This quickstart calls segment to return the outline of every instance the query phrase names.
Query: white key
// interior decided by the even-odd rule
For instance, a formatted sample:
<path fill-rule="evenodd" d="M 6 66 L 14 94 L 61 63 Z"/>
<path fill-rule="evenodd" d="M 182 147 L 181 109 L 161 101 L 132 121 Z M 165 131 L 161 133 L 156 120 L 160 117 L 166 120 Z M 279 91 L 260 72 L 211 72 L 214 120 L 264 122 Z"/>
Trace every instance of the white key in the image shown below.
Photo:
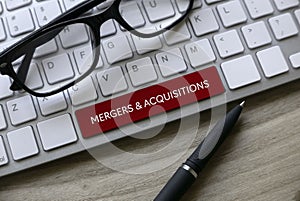
<path fill-rule="evenodd" d="M 6 39 L 6 35 L 3 23 L 2 19 L 0 17 L 0 41 L 2 41 Z"/>
<path fill-rule="evenodd" d="M 226 62 L 222 63 L 221 66 L 223 72 L 230 89 L 235 89 L 257 82 L 261 80 L 261 79 L 260 75 L 253 59 L 252 56 L 248 55 Z"/>
<path fill-rule="evenodd" d="M 66 10 L 68 10 L 77 5 L 83 2 L 85 0 L 63 0 L 65 7 Z"/>
<path fill-rule="evenodd" d="M 189 15 L 189 19 L 191 23 L 193 29 L 196 36 L 200 36 L 217 31 L 218 29 L 219 31 L 219 26 L 215 16 L 212 10 L 210 9 L 202 9 L 200 10 L 195 10 Z"/>
<path fill-rule="evenodd" d="M 76 84 L 70 88 L 68 90 L 72 104 L 75 106 L 83 104 L 91 101 L 95 101 L 96 100 L 98 96 L 93 82 L 91 77 L 86 77 L 85 79 Z"/>
<path fill-rule="evenodd" d="M 7 128 L 7 124 L 5 118 L 2 106 L 0 104 L 0 130 L 2 130 L 6 128 Z"/>
<path fill-rule="evenodd" d="M 66 54 L 62 54 L 51 58 L 48 58 L 42 61 L 42 62 L 47 79 L 50 84 L 54 84 L 64 80 L 70 79 L 70 78 L 74 77 L 74 74 L 72 64 L 71 64 L 69 56 Z"/>
<path fill-rule="evenodd" d="M 236 1 L 230 1 L 226 3 L 217 6 L 217 8 L 218 12 L 225 27 L 229 27 L 247 21 L 247 17 L 241 5 L 240 1 L 234 0 Z"/>
<path fill-rule="evenodd" d="M 11 122 L 14 126 L 33 120 L 37 118 L 37 116 L 33 103 L 31 96 L 27 95 L 22 97 L 11 100 L 7 102 L 7 106 Z"/>
<path fill-rule="evenodd" d="M 176 26 L 171 30 L 164 33 L 164 37 L 168 45 L 174 45 L 174 44 L 182 42 L 190 39 L 191 37 L 191 36 L 188 29 L 186 24 L 185 23 L 181 23 L 181 24 Z"/>
<path fill-rule="evenodd" d="M 263 46 L 267 44 L 270 44 L 272 41 L 271 37 L 264 22 L 261 21 L 256 23 L 250 24 L 246 26 L 242 27 L 242 29 L 241 29 L 246 41 L 249 48 L 255 48 Z"/>
<path fill-rule="evenodd" d="M 32 31 L 36 28 L 35 27 L 30 10 L 28 9 L 24 9 L 18 11 L 13 14 L 6 17 L 10 33 L 12 37 L 18 36 Z"/>
<path fill-rule="evenodd" d="M 46 56 L 46 55 L 54 53 L 58 51 L 58 49 L 55 39 L 52 39 L 52 40 L 35 49 L 34 56 L 34 58 L 43 57 L 41 56 Z"/>
<path fill-rule="evenodd" d="M 270 1 L 271 0 L 245 0 L 245 3 L 248 10 L 252 18 L 256 19 L 257 18 L 265 16 L 273 13 L 274 11 L 274 10 Z"/>
<path fill-rule="evenodd" d="M 288 71 L 289 69 L 288 65 L 281 50 L 279 46 L 275 46 L 270 48 L 257 52 L 257 56 L 263 70 L 266 77 L 270 78 L 277 75 L 281 74 Z"/>
<path fill-rule="evenodd" d="M 102 93 L 105 96 L 107 96 L 126 90 L 128 87 L 121 68 L 118 65 L 117 67 L 113 67 L 107 70 L 97 73 L 97 79 L 99 83 Z"/>
<path fill-rule="evenodd" d="M 103 41 L 103 46 L 106 57 L 109 63 L 111 64 L 130 58 L 134 55 L 133 54 L 127 38 L 124 34 L 123 36 L 114 37 Z"/>
<path fill-rule="evenodd" d="M 31 63 L 29 68 L 28 73 L 26 77 L 25 85 L 30 89 L 36 89 L 41 88 L 43 87 L 43 83 L 39 69 L 36 63 Z M 16 71 L 18 71 L 17 69 Z"/>
<path fill-rule="evenodd" d="M 176 0 L 176 3 L 178 8 L 180 12 L 185 12 L 187 8 L 189 0 Z M 201 0 L 194 0 L 193 9 L 199 8 L 203 5 L 202 4 Z"/>
<path fill-rule="evenodd" d="M 69 114 L 65 114 L 65 115 L 60 116 L 38 123 L 37 126 L 38 130 L 44 150 L 47 151 L 69 144 L 77 141 L 77 136 L 76 132 L 74 128 L 73 122 Z"/>
<path fill-rule="evenodd" d="M 31 4 L 32 2 L 32 0 L 5 0 L 6 6 L 8 10 L 12 10 L 26 6 Z"/>
<path fill-rule="evenodd" d="M 140 9 L 137 3 L 132 1 L 127 2 L 129 3 L 123 4 L 122 5 L 120 11 L 121 14 L 125 20 L 131 27 L 136 28 L 140 27 L 144 25 L 145 25 L 145 21 Z M 123 27 L 122 30 L 124 30 Z"/>
<path fill-rule="evenodd" d="M 172 4 L 170 0 L 159 1 L 149 0 L 143 0 L 143 4 L 150 21 L 152 22 L 156 22 L 173 16 L 175 15 L 175 12 L 173 8 Z"/>
<path fill-rule="evenodd" d="M 102 25 L 100 29 L 100 33 L 101 37 L 104 37 L 112 35 L 116 33 L 117 32 L 114 21 L 113 20 L 109 20 L 104 23 Z"/>
<path fill-rule="evenodd" d="M 132 38 L 138 54 L 144 54 L 158 49 L 162 48 L 162 44 L 159 37 L 157 36 L 149 38 L 141 38 L 137 36 L 133 35 L 132 34 Z"/>
<path fill-rule="evenodd" d="M 6 153 L 5 147 L 4 145 L 2 136 L 0 136 L 0 166 L 7 164 L 8 162 L 7 151 Z"/>
<path fill-rule="evenodd" d="M 276 6 L 279 11 L 280 9 L 280 11 L 295 7 L 299 5 L 299 0 L 274 0 Z"/>
<path fill-rule="evenodd" d="M 300 52 L 295 54 L 294 54 L 289 57 L 291 63 L 294 68 L 299 68 L 300 66 Z"/>
<path fill-rule="evenodd" d="M 297 19 L 299 25 L 300 23 L 300 9 L 299 9 L 294 12 L 294 13 Z"/>
<path fill-rule="evenodd" d="M 91 46 L 87 46 L 77 49 L 75 49 L 73 54 L 76 62 L 77 66 L 78 69 L 81 74 L 87 72 L 91 67 L 93 63 L 94 59 L 94 55 L 92 51 Z"/>
<path fill-rule="evenodd" d="M 9 144 L 12 154 L 14 160 L 19 160 L 35 155 L 39 153 L 39 150 L 36 141 L 33 131 L 32 127 L 28 126 L 17 130 L 12 131 L 7 133 L 7 136 Z"/>
<path fill-rule="evenodd" d="M 69 48 L 85 43 L 89 41 L 89 37 L 85 26 L 82 24 L 73 24 L 75 25 L 70 25 L 65 28 L 60 32 L 59 37 L 61 41 L 63 48 Z M 81 34 L 78 34 L 79 33 Z"/>
<path fill-rule="evenodd" d="M 244 48 L 236 30 L 232 30 L 214 36 L 214 40 L 220 55 L 222 58 L 226 58 L 233 55 L 240 53 L 244 51 Z"/>
<path fill-rule="evenodd" d="M 67 109 L 67 105 L 66 100 L 63 93 L 62 92 L 51 96 L 39 98 L 37 98 L 42 115 L 47 116 L 64 110 Z"/>
<path fill-rule="evenodd" d="M 185 71 L 186 71 L 187 67 L 180 50 L 179 48 L 177 48 L 164 52 L 156 54 L 156 59 L 158 63 L 160 69 L 163 76 L 166 77 Z"/>
<path fill-rule="evenodd" d="M 281 40 L 298 34 L 298 29 L 290 13 L 285 13 L 287 14 L 284 14 L 270 18 L 269 21 L 270 25 L 275 36 L 277 40 Z"/>
<path fill-rule="evenodd" d="M 195 68 L 201 66 L 205 64 L 207 64 L 216 60 L 216 58 L 210 43 L 208 39 L 205 39 L 201 40 L 185 45 L 185 49 L 187 53 L 191 66 Z"/>
<path fill-rule="evenodd" d="M 0 99 L 3 99 L 9 97 L 13 95 L 13 91 L 12 91 L 9 89 L 11 85 L 11 82 L 9 77 L 7 76 L 0 75 Z"/>
<path fill-rule="evenodd" d="M 34 8 L 38 21 L 40 27 L 45 25 L 55 18 L 59 15 L 62 13 L 60 12 L 62 12 L 60 7 L 58 1 L 54 0 L 52 1 L 45 1 L 44 3 L 38 4 L 39 5 Z"/>
<path fill-rule="evenodd" d="M 207 4 L 210 4 L 223 1 L 224 0 L 205 0 Z"/>
<path fill-rule="evenodd" d="M 86 72 L 90 69 L 92 64 L 93 64 L 94 56 L 90 55 L 92 54 L 92 51 L 91 46 L 85 46 L 74 50 L 73 54 L 75 59 L 76 63 L 78 69 L 81 74 Z M 102 67 L 103 66 L 103 62 L 101 57 L 99 57 L 99 60 L 97 66 L 96 64 L 96 68 Z"/>
<path fill-rule="evenodd" d="M 147 57 L 127 63 L 126 65 L 130 78 L 132 82 L 133 86 L 138 86 L 157 80 L 157 75 L 152 62 L 150 58 L 148 57 Z"/>

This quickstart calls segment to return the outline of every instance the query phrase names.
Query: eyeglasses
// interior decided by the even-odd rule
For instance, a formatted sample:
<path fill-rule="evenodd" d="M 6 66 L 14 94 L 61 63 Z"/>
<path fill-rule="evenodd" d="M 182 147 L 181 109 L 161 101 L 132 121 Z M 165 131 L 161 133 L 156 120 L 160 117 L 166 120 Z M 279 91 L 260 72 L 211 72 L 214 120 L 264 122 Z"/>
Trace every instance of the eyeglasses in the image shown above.
<path fill-rule="evenodd" d="M 89 0 L 77 6 L 56 18 L 52 21 L 5 50 L 0 55 L 0 73 L 11 77 L 13 81 L 10 89 L 14 91 L 23 90 L 35 96 L 41 97 L 48 96 L 61 92 L 81 81 L 93 71 L 96 67 L 100 57 L 100 28 L 104 22 L 110 19 L 117 21 L 122 28 L 139 37 L 144 38 L 154 37 L 172 28 L 184 19 L 192 8 L 194 0 L 93 0 Z M 72 47 L 74 40 L 81 44 L 84 44 L 89 53 L 85 56 L 84 62 L 75 68 L 71 64 L 68 65 L 63 62 L 70 57 L 64 51 Z M 164 20 L 156 19 L 155 7 L 163 7 L 172 12 L 160 13 L 166 15 Z M 44 51 L 53 48 L 56 53 L 55 59 L 50 59 L 42 54 Z M 92 15 L 85 14 L 96 6 L 102 8 L 102 12 Z M 144 21 L 139 23 L 136 16 L 140 16 Z M 57 46 L 63 47 L 58 51 Z"/>

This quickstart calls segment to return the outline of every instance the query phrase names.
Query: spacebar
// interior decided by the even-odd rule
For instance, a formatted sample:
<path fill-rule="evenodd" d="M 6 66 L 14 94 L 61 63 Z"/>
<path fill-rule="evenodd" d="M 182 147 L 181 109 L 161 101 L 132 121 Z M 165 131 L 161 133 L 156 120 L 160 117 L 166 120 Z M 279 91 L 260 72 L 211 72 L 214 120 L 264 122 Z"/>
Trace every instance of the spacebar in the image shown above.
<path fill-rule="evenodd" d="M 100 134 L 137 121 L 168 111 L 178 108 L 185 105 L 205 99 L 223 93 L 225 90 L 218 73 L 215 67 L 210 67 L 196 72 L 195 72 L 142 89 L 93 105 L 80 109 L 75 112 L 78 123 L 83 137 L 85 138 Z"/>

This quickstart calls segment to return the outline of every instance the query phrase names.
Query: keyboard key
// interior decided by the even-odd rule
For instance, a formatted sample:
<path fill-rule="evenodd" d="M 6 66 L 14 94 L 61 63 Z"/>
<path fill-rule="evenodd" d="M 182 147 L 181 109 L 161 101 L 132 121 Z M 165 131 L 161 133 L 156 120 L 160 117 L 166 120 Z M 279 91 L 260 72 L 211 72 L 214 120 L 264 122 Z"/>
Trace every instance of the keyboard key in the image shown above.
<path fill-rule="evenodd" d="M 2 106 L 0 104 L 0 130 L 3 130 L 7 128 L 7 125 L 3 110 Z"/>
<path fill-rule="evenodd" d="M 298 29 L 290 13 L 286 13 L 286 14 L 279 15 L 271 18 L 269 20 L 270 25 L 277 40 L 282 40 L 287 38 L 298 34 Z"/>
<path fill-rule="evenodd" d="M 274 0 L 276 6 L 278 10 L 282 11 L 287 9 L 295 7 L 299 5 L 299 0 Z"/>
<path fill-rule="evenodd" d="M 32 31 L 36 28 L 35 27 L 31 13 L 29 9 L 22 9 L 24 10 L 20 10 L 11 15 L 6 17 L 9 29 L 11 36 L 15 37 Z"/>
<path fill-rule="evenodd" d="M 5 0 L 7 10 L 13 10 L 29 5 L 32 3 L 32 0 Z"/>
<path fill-rule="evenodd" d="M 25 85 L 30 89 L 37 89 L 42 88 L 44 84 L 43 83 L 39 69 L 37 65 L 38 64 L 33 63 L 31 64 L 30 65 L 29 70 L 26 78 Z"/>
<path fill-rule="evenodd" d="M 217 8 L 218 12 L 225 27 L 229 27 L 247 21 L 247 18 L 243 9 L 241 5 L 240 1 L 234 0 L 236 1 L 230 1 L 226 3 L 217 6 Z"/>
<path fill-rule="evenodd" d="M 75 25 L 70 25 L 65 28 L 64 29 L 64 30 L 60 32 L 59 37 L 61 41 L 63 48 L 70 48 L 78 45 L 83 44 L 89 41 L 89 38 L 85 25 L 81 24 L 73 24 Z M 79 33 L 81 34 L 78 34 Z"/>
<path fill-rule="evenodd" d="M 219 26 L 217 22 L 216 18 L 212 10 L 210 9 L 203 9 L 198 10 L 194 10 L 189 16 L 189 20 L 191 23 L 193 29 L 196 36 L 200 36 L 217 31 L 218 29 L 219 31 Z"/>
<path fill-rule="evenodd" d="M 189 0 L 176 0 L 176 4 L 178 8 L 181 13 L 185 12 L 188 4 Z M 194 0 L 193 9 L 199 8 L 203 5 L 202 4 L 201 0 Z"/>
<path fill-rule="evenodd" d="M 111 67 L 110 69 L 97 73 L 97 79 L 99 83 L 103 96 L 107 96 L 126 90 L 128 87 L 122 70 L 121 67 L 117 66 L 118 67 Z"/>
<path fill-rule="evenodd" d="M 230 89 L 235 89 L 257 82 L 261 80 L 261 79 L 260 75 L 253 59 L 252 56 L 248 55 L 233 60 L 222 63 L 221 66 L 223 72 L 227 82 Z"/>
<path fill-rule="evenodd" d="M 6 35 L 4 25 L 2 20 L 0 17 L 0 41 L 2 41 L 6 39 Z"/>
<path fill-rule="evenodd" d="M 103 46 L 106 57 L 109 63 L 111 64 L 130 58 L 134 55 L 133 54 L 127 38 L 124 34 L 123 36 L 114 37 L 103 41 Z"/>
<path fill-rule="evenodd" d="M 44 121 L 37 124 L 38 131 L 41 139 L 42 145 L 45 151 L 49 151 L 71 143 L 73 143 L 77 141 L 77 136 L 76 132 L 74 128 L 73 122 L 69 114 L 65 114 L 65 115 L 60 116 L 50 119 Z"/>
<path fill-rule="evenodd" d="M 120 96 L 108 100 L 76 111 L 75 114 L 83 137 L 86 138 L 103 133 L 116 128 L 162 113 L 211 97 L 223 93 L 225 90 L 217 70 L 214 66 L 200 71 L 185 75 L 154 85 Z M 143 107 L 138 109 L 136 107 L 140 103 Z M 166 101 L 162 101 L 163 98 Z"/>
<path fill-rule="evenodd" d="M 191 36 L 188 29 L 186 24 L 185 23 L 181 23 L 180 25 L 175 26 L 172 30 L 168 31 L 163 34 L 167 44 L 170 45 L 174 45 L 174 44 L 189 40 L 191 37 Z"/>
<path fill-rule="evenodd" d="M 182 72 L 186 71 L 187 69 L 187 67 L 182 55 L 182 54 L 179 48 L 177 48 L 164 52 L 156 54 L 156 59 L 158 63 L 160 69 L 163 76 L 166 77 Z"/>
<path fill-rule="evenodd" d="M 40 26 L 44 26 L 59 15 L 62 13 L 61 9 L 57 0 L 52 0 L 54 1 L 46 1 L 40 4 L 34 8 L 37 18 L 39 25 Z"/>
<path fill-rule="evenodd" d="M 152 51 L 157 50 L 161 48 L 162 48 L 162 44 L 160 38 L 157 36 L 149 38 L 141 38 L 137 36 L 133 35 L 131 35 L 136 49 L 137 53 L 141 55 Z"/>
<path fill-rule="evenodd" d="M 241 41 L 239 36 L 236 30 L 232 30 L 214 36 L 214 40 L 217 47 L 219 53 L 222 58 L 226 58 L 242 52 L 244 51 L 244 48 Z"/>
<path fill-rule="evenodd" d="M 8 163 L 8 161 L 7 152 L 6 152 L 2 136 L 0 136 L 0 166 L 2 166 Z"/>
<path fill-rule="evenodd" d="M 73 68 L 68 55 L 66 54 L 62 54 L 51 58 L 48 58 L 42 61 L 42 62 L 47 79 L 47 80 L 49 83 L 50 84 L 54 84 L 64 80 L 70 79 L 70 78 L 74 77 L 74 73 Z M 65 68 L 60 68 L 63 66 Z"/>
<path fill-rule="evenodd" d="M 133 86 L 138 86 L 157 80 L 157 75 L 152 62 L 150 58 L 148 57 L 147 57 L 127 63 L 126 66 Z"/>
<path fill-rule="evenodd" d="M 248 10 L 250 14 L 253 19 L 256 19 L 260 17 L 266 16 L 273 13 L 274 11 L 274 10 L 270 1 L 271 0 L 245 0 L 245 3 Z"/>
<path fill-rule="evenodd" d="M 91 46 L 84 46 L 86 47 L 79 48 L 74 50 L 74 56 L 78 69 L 80 73 L 84 73 L 88 71 L 91 67 L 93 63 L 94 59 L 94 57 Z"/>
<path fill-rule="evenodd" d="M 91 101 L 95 101 L 98 97 L 93 81 L 91 77 L 86 77 L 85 79 L 76 84 L 70 88 L 68 90 L 72 104 L 73 105 L 75 106 L 83 104 Z"/>
<path fill-rule="evenodd" d="M 140 9 L 140 8 L 136 2 L 132 2 L 132 1 L 121 6 L 120 11 L 121 14 L 125 20 L 131 27 L 136 28 L 141 27 L 145 25 L 145 21 Z M 124 28 L 121 29 L 124 30 Z"/>
<path fill-rule="evenodd" d="M 51 96 L 39 98 L 37 98 L 40 108 L 42 115 L 47 116 L 64 110 L 68 108 L 64 94 L 62 92 Z"/>
<path fill-rule="evenodd" d="M 191 43 L 187 44 L 185 47 L 191 66 L 195 68 L 201 66 L 205 64 L 207 64 L 216 60 L 216 58 L 210 43 L 208 39 L 204 39 Z"/>
<path fill-rule="evenodd" d="M 266 77 L 270 78 L 277 75 L 281 74 L 288 71 L 289 69 L 288 65 L 281 50 L 279 46 L 275 46 L 270 48 L 257 52 L 257 56 L 263 70 Z"/>
<path fill-rule="evenodd" d="M 64 6 L 65 4 L 65 9 L 68 10 L 77 5 L 83 2 L 85 0 L 63 0 Z"/>
<path fill-rule="evenodd" d="M 295 54 L 294 54 L 289 57 L 289 58 L 291 62 L 293 67 L 295 68 L 299 68 L 300 66 L 300 52 Z"/>
<path fill-rule="evenodd" d="M 22 97 L 11 100 L 7 102 L 7 106 L 11 122 L 14 126 L 33 120 L 37 118 L 37 116 L 33 102 L 31 96 L 27 95 Z"/>
<path fill-rule="evenodd" d="M 271 37 L 264 22 L 260 21 L 262 22 L 258 22 L 242 27 L 242 32 L 246 40 L 247 44 L 250 49 L 260 47 L 271 43 L 272 41 Z"/>
<path fill-rule="evenodd" d="M 9 89 L 11 85 L 11 82 L 9 77 L 7 76 L 0 75 L 0 99 L 3 99 L 9 97 L 13 95 L 13 91 L 12 91 Z"/>
<path fill-rule="evenodd" d="M 117 32 L 114 21 L 113 20 L 109 20 L 104 23 L 102 25 L 100 29 L 100 33 L 101 37 L 104 37 L 112 35 L 116 33 Z"/>
<path fill-rule="evenodd" d="M 172 4 L 170 0 L 159 1 L 147 0 L 143 0 L 143 4 L 146 11 L 148 17 L 151 22 L 156 22 L 161 20 L 166 19 L 175 15 L 175 12 L 173 8 Z"/>
<path fill-rule="evenodd" d="M 28 126 L 17 130 L 12 131 L 7 133 L 7 136 L 9 144 L 12 154 L 14 160 L 19 160 L 35 155 L 39 153 L 39 150 L 36 141 L 33 131 L 32 127 Z"/>
<path fill-rule="evenodd" d="M 299 9 L 294 12 L 294 13 L 297 19 L 299 25 L 300 23 L 300 9 Z"/>
<path fill-rule="evenodd" d="M 54 39 L 50 40 L 50 41 L 35 49 L 34 58 L 38 58 L 41 57 L 57 52 L 58 50 L 57 44 L 55 39 Z"/>

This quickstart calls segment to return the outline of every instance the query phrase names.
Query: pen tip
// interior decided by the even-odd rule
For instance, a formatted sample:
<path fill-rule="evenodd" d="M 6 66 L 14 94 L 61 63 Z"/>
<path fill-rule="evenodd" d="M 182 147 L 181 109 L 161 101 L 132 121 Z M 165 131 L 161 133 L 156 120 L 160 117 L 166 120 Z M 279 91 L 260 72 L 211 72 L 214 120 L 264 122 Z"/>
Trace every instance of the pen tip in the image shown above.
<path fill-rule="evenodd" d="M 243 107 L 244 107 L 245 102 L 244 100 L 241 104 L 240 102 L 240 106 Z"/>

